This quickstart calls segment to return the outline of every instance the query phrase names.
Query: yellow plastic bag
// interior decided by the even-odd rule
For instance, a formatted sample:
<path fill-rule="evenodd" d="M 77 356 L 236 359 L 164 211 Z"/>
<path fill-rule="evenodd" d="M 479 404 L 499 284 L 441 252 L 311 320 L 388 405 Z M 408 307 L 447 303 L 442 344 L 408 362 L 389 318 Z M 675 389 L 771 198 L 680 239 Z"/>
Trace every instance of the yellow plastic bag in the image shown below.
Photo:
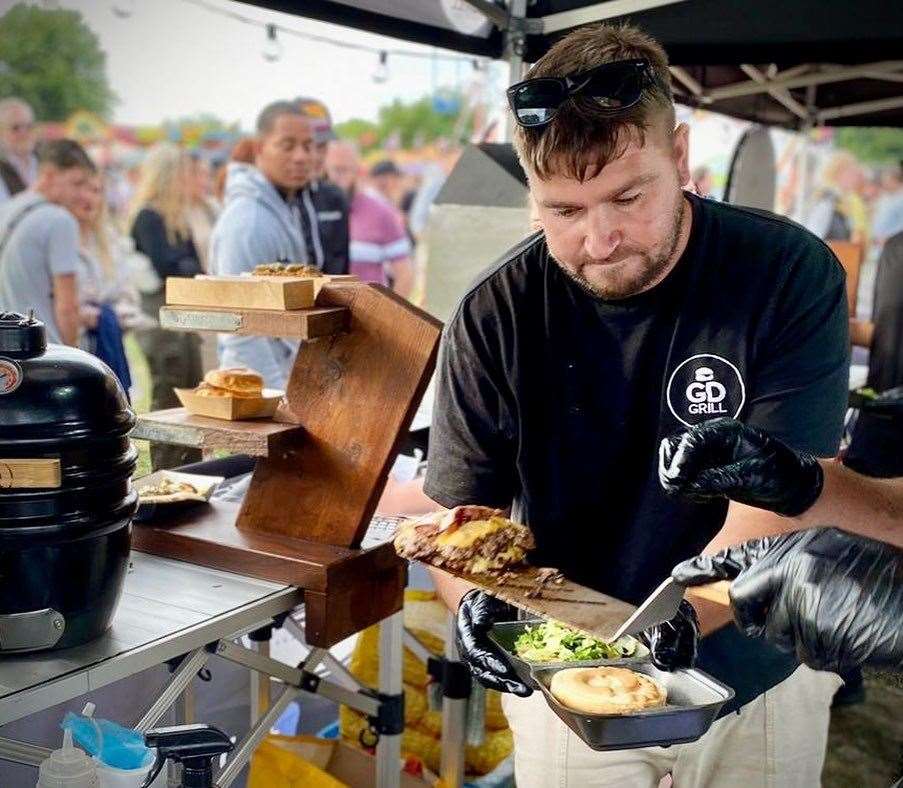
<path fill-rule="evenodd" d="M 402 737 L 402 751 L 405 756 L 416 758 L 432 771 L 438 771 L 441 758 L 441 712 L 428 710 L 426 687 L 429 680 L 425 666 L 405 647 L 403 671 L 405 702 L 405 730 Z M 489 772 L 510 754 L 513 748 L 512 736 L 501 708 L 499 692 L 488 691 L 486 695 L 486 741 L 480 746 L 466 748 L 466 764 L 469 774 L 483 774 Z M 404 618 L 407 629 L 435 654 L 441 654 L 445 648 L 443 638 L 447 625 L 447 613 L 433 592 L 407 590 L 405 594 Z M 379 660 L 378 652 L 379 636 L 377 627 L 371 627 L 359 636 L 349 666 L 353 675 L 366 684 L 375 685 L 377 681 Z M 340 708 L 340 729 L 345 742 L 358 747 L 360 734 L 369 727 L 365 716 L 344 706 Z"/>
<path fill-rule="evenodd" d="M 336 745 L 335 740 L 324 740 L 313 737 L 289 737 L 270 735 L 262 741 L 252 756 L 247 788 L 348 788 L 346 784 L 336 779 L 325 771 Z"/>
<path fill-rule="evenodd" d="M 376 783 L 376 762 L 373 756 L 338 740 L 325 740 L 310 736 L 289 736 L 270 734 L 261 743 L 252 758 L 247 788 L 373 788 Z M 422 762 L 408 759 L 400 776 L 401 788 L 432 788 L 436 777 L 422 772 Z"/>

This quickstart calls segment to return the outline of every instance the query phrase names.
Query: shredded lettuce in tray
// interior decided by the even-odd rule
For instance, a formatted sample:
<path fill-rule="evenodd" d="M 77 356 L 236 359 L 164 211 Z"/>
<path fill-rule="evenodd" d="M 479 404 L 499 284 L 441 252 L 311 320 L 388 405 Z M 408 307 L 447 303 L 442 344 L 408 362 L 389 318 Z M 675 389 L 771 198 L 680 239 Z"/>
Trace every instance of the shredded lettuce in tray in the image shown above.
<path fill-rule="evenodd" d="M 619 659 L 633 655 L 636 650 L 637 642 L 633 637 L 625 636 L 610 644 L 566 627 L 556 621 L 547 621 L 536 625 L 528 625 L 514 643 L 515 653 L 524 660 L 530 662 L 582 661 L 605 659 Z"/>

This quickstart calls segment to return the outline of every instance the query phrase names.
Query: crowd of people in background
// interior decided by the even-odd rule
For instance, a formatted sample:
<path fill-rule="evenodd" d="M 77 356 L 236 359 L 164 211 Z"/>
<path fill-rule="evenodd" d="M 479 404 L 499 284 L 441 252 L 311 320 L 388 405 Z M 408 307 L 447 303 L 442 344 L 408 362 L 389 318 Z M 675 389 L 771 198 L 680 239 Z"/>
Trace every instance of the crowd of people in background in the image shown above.
<path fill-rule="evenodd" d="M 100 165 L 73 139 L 37 141 L 33 110 L 16 97 L 0 101 L 0 311 L 32 312 L 46 326 L 49 341 L 82 347 L 107 363 L 128 392 L 134 383 L 126 353 L 126 336 L 132 331 L 150 372 L 148 403 L 153 410 L 177 406 L 174 388 L 195 386 L 210 367 L 245 365 L 260 371 L 268 387 L 285 388 L 297 344 L 276 338 L 224 336 L 219 339 L 160 327 L 157 317 L 165 301 L 166 278 L 204 274 L 241 275 L 266 262 L 306 263 L 329 275 L 353 274 L 363 281 L 384 284 L 403 297 L 411 297 L 415 281 L 414 246 L 425 221 L 415 231 L 409 218 L 419 199 L 417 182 L 388 158 L 368 168 L 354 144 L 336 138 L 328 108 L 316 98 L 302 97 L 272 103 L 261 110 L 253 137 L 240 140 L 222 162 L 164 141 L 147 150 L 138 166 L 126 169 Z M 151 459 L 155 467 L 172 467 L 198 458 L 194 450 L 154 443 Z M 441 179 L 431 173 L 428 193 L 434 197 Z"/>
<path fill-rule="evenodd" d="M 173 388 L 194 386 L 214 366 L 246 365 L 261 371 L 267 387 L 285 388 L 297 344 L 276 338 L 225 336 L 218 339 L 162 329 L 157 320 L 167 277 L 206 273 L 236 275 L 250 272 L 256 265 L 278 261 L 313 265 L 327 275 L 350 274 L 391 288 L 401 297 L 412 298 L 417 284 L 416 246 L 424 231 L 428 209 L 446 174 L 427 162 L 421 181 L 388 157 L 368 165 L 353 142 L 337 139 L 328 108 L 316 98 L 302 97 L 275 102 L 261 110 L 253 137 L 242 138 L 222 160 L 165 142 L 148 149 L 137 167 L 98 166 L 74 140 L 50 140 L 37 145 L 34 112 L 17 97 L 0 100 L 0 310 L 33 311 L 47 326 L 49 340 L 79 346 L 106 361 L 128 392 L 132 381 L 123 338 L 132 331 L 150 370 L 149 406 L 155 410 L 177 405 Z M 848 152 L 836 151 L 828 158 L 801 222 L 826 241 L 847 241 L 861 247 L 863 259 L 877 266 L 874 304 L 868 316 L 851 322 L 853 341 L 873 351 L 869 383 L 881 390 L 903 384 L 903 361 L 897 348 L 903 303 L 903 165 L 867 170 Z M 197 453 L 178 447 L 155 445 L 153 461 L 158 468 L 192 460 Z M 702 196 L 712 196 L 712 172 L 706 165 L 693 170 L 691 188 Z"/>
<path fill-rule="evenodd" d="M 864 167 L 848 151 L 838 151 L 829 157 L 821 172 L 814 198 L 802 218 L 802 224 L 828 243 L 842 242 L 851 247 L 863 271 L 867 271 L 865 300 L 857 314 L 851 315 L 850 334 L 854 345 L 868 350 L 867 386 L 879 394 L 903 385 L 903 351 L 900 340 L 903 329 L 903 162 L 871 170 Z"/>

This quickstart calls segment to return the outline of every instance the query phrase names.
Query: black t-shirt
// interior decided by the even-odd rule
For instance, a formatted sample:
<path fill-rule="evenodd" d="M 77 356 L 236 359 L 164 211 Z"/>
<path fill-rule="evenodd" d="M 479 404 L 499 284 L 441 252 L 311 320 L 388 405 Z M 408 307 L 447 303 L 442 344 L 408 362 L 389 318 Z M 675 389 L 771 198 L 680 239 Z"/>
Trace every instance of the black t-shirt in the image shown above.
<path fill-rule="evenodd" d="M 349 211 L 348 202 L 342 190 L 333 184 L 326 181 L 315 181 L 298 193 L 298 199 L 302 231 L 308 251 L 309 260 L 325 273 L 335 275 L 349 273 Z"/>
<path fill-rule="evenodd" d="M 512 508 L 514 518 L 529 525 L 538 544 L 537 562 L 558 567 L 575 580 L 633 603 L 639 602 L 663 580 L 677 562 L 699 552 L 722 528 L 727 502 L 700 504 L 666 497 L 657 480 L 658 447 L 661 438 L 707 419 L 728 415 L 760 427 L 797 448 L 828 457 L 837 451 L 847 396 L 849 344 L 844 271 L 825 244 L 797 225 L 764 212 L 741 209 L 687 195 L 694 214 L 687 250 L 668 277 L 651 291 L 620 301 L 604 301 L 588 295 L 559 269 L 539 232 L 518 245 L 472 286 L 445 328 L 439 367 L 425 493 L 444 506 L 476 503 Z"/>

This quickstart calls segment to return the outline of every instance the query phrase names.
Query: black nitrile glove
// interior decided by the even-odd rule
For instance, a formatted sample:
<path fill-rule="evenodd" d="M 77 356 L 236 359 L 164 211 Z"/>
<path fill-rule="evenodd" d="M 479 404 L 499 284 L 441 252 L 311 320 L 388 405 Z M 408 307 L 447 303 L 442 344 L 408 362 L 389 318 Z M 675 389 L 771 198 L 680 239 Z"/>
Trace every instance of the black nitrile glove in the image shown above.
<path fill-rule="evenodd" d="M 662 670 L 670 671 L 692 667 L 696 660 L 699 635 L 699 626 L 695 610 L 689 602 L 682 600 L 677 613 L 670 621 L 654 626 L 640 633 L 637 638 L 649 647 L 651 659 L 654 665 Z"/>
<path fill-rule="evenodd" d="M 684 585 L 698 585 L 721 579 L 734 579 L 730 591 L 736 625 L 750 637 L 762 637 L 782 649 L 796 653 L 798 659 L 814 669 L 840 672 L 861 665 L 898 669 L 903 668 L 903 551 L 877 541 L 852 535 L 833 528 L 820 528 L 753 540 L 711 556 L 699 556 L 677 565 L 671 576 Z"/>
<path fill-rule="evenodd" d="M 516 610 L 510 605 L 474 588 L 462 598 L 456 617 L 456 640 L 461 659 L 468 665 L 472 675 L 485 687 L 527 698 L 533 691 L 523 683 L 503 654 L 487 635 L 494 623 L 516 620 L 517 616 Z"/>
<path fill-rule="evenodd" d="M 758 429 L 726 417 L 700 424 L 681 434 L 665 438 L 660 445 L 659 460 L 659 480 L 666 492 L 699 500 L 722 497 L 787 516 L 797 516 L 810 508 L 820 495 L 823 483 L 823 471 L 816 459 L 810 455 L 796 451 Z"/>

